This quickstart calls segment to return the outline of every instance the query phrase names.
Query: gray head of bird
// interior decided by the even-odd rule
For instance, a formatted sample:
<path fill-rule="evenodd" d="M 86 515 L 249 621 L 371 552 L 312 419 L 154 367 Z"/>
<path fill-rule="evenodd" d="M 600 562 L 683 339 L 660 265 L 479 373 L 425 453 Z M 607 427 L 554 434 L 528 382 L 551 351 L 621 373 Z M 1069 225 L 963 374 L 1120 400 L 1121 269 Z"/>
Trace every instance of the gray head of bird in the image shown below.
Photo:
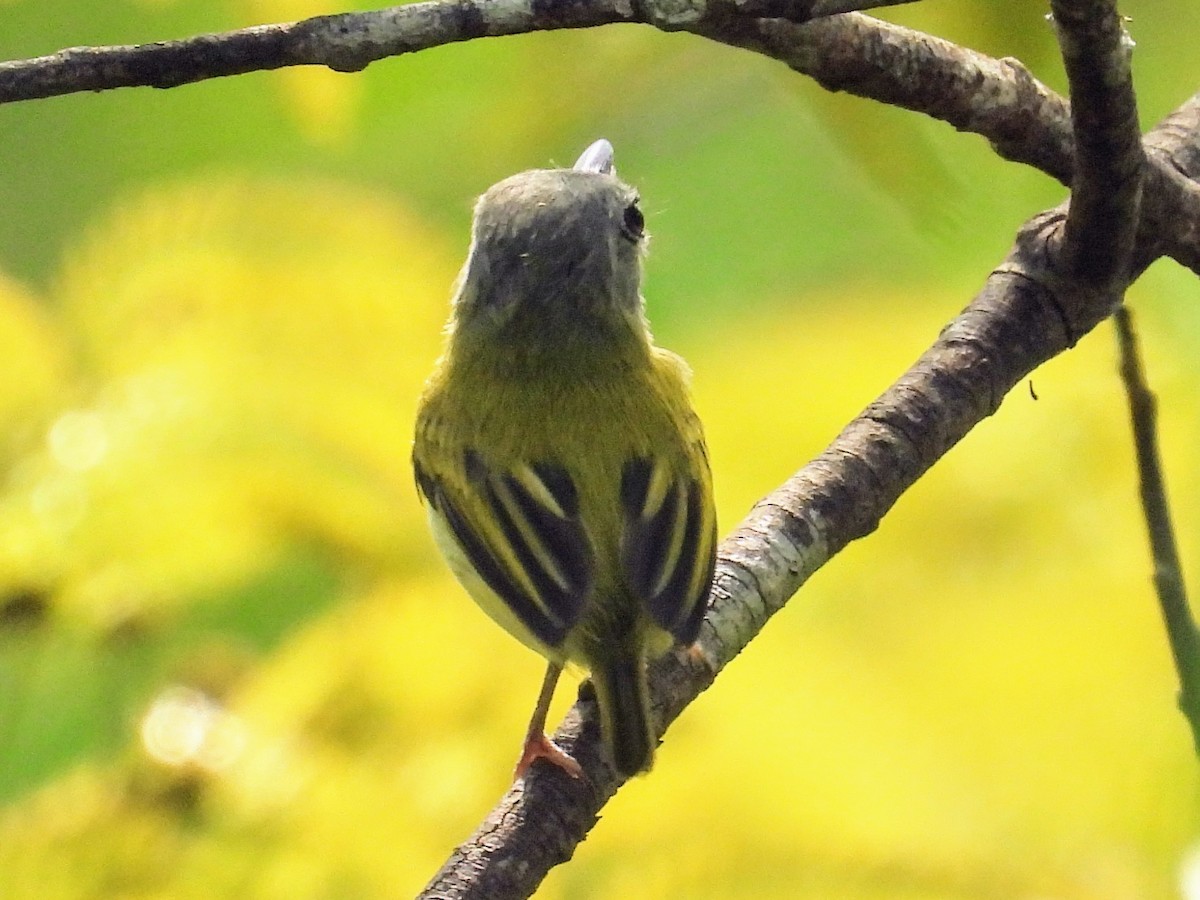
<path fill-rule="evenodd" d="M 481 316 L 497 324 L 534 315 L 548 324 L 564 317 L 579 323 L 614 312 L 640 315 L 641 259 L 647 239 L 637 191 L 616 177 L 612 145 L 602 139 L 589 146 L 572 169 L 536 169 L 516 174 L 490 187 L 476 203 L 470 253 L 460 279 L 455 305 L 461 321 Z"/>

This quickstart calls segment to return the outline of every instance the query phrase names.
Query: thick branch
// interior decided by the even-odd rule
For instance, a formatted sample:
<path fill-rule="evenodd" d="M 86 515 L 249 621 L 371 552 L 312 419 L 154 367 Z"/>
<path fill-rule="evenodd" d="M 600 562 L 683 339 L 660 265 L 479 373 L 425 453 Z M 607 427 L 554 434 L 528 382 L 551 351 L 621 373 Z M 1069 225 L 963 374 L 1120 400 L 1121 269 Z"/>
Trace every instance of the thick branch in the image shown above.
<path fill-rule="evenodd" d="M 39 58 L 0 63 L 0 103 L 41 98 L 75 92 L 137 86 L 167 88 L 200 80 L 297 65 L 322 65 L 338 71 L 358 71 L 377 60 L 459 41 L 542 30 L 589 27 L 620 21 L 636 21 L 629 3 L 621 0 L 589 0 L 579 3 L 557 3 L 550 0 L 445 0 L 392 7 L 375 11 L 322 16 L 296 22 L 255 27 L 179 40 L 134 46 L 78 47 Z"/>
<path fill-rule="evenodd" d="M 932 36 L 856 14 L 798 24 L 776 19 L 705 22 L 693 29 L 699 34 L 775 58 L 828 88 L 925 113 L 963 131 L 984 135 L 1001 157 L 1036 167 L 1070 186 L 1075 176 L 1074 140 L 1068 102 L 1033 77 L 1017 59 L 997 60 Z M 1138 240 L 1141 254 L 1134 267 L 1139 270 L 1164 253 L 1200 275 L 1200 190 L 1179 176 L 1181 170 L 1196 176 L 1200 165 L 1179 148 L 1197 145 L 1196 110 L 1187 104 L 1178 111 L 1179 124 L 1164 123 L 1178 158 L 1166 162 L 1154 154 L 1145 177 L 1154 181 L 1157 189 L 1147 192 L 1154 202 L 1143 204 Z"/>
<path fill-rule="evenodd" d="M 656 0 L 585 0 L 565 3 L 554 0 L 437 0 L 370 11 L 321 16 L 295 22 L 260 26 L 145 45 L 69 48 L 48 56 L 0 63 L 0 103 L 42 98 L 76 92 L 139 86 L 166 88 L 201 80 L 298 65 L 318 65 L 345 72 L 357 71 L 378 60 L 469 39 L 569 28 L 584 28 L 619 22 L 643 22 L 674 31 L 706 18 L 725 18 L 732 14 L 790 17 L 800 21 L 862 9 L 903 4 L 913 0 Z"/>
<path fill-rule="evenodd" d="M 1200 275 L 1200 172 L 1200 92 L 1164 120 L 1143 142 L 1150 164 L 1146 167 L 1142 208 L 1143 222 L 1139 234 L 1139 250 L 1135 265 L 1142 267 L 1160 254 L 1167 254 Z"/>
<path fill-rule="evenodd" d="M 1073 277 L 1085 284 L 1109 291 L 1114 308 L 1121 300 L 1131 265 L 1145 161 L 1130 68 L 1131 44 L 1113 0 L 1052 0 L 1051 5 L 1070 87 L 1076 162 L 1065 234 L 1067 263 Z"/>
<path fill-rule="evenodd" d="M 779 18 L 798 23 L 858 11 L 910 3 L 916 0 L 707 0 L 708 13 L 705 18 L 716 18 L 725 10 L 740 16 L 764 18 Z"/>
<path fill-rule="evenodd" d="M 1200 178 L 1200 93 L 1197 93 L 1163 121 L 1145 140 L 1145 146 L 1165 156 L 1173 168 L 1180 174 L 1192 179 Z"/>
<path fill-rule="evenodd" d="M 1033 166 L 1069 186 L 1074 166 L 1069 109 L 1065 100 L 1036 79 L 1015 59 L 998 60 L 933 36 L 862 15 L 849 15 L 798 24 L 778 19 L 749 19 L 705 25 L 694 30 L 710 39 L 749 49 L 778 60 L 832 91 L 842 91 L 920 112 L 965 131 L 984 135 L 1001 157 Z"/>

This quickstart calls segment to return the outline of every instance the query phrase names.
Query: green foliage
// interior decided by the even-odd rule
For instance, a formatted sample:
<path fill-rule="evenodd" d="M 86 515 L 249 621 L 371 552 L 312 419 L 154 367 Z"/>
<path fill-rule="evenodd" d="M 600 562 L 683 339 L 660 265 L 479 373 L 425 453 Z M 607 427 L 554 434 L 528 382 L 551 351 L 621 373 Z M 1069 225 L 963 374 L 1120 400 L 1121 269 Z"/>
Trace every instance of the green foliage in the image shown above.
<path fill-rule="evenodd" d="M 624 27 L 474 42 L 380 63 L 357 75 L 285 70 L 161 92 L 132 90 L 5 107 L 0 116 L 0 359 L 0 894 L 7 897 L 388 897 L 414 894 L 505 788 L 540 675 L 540 661 L 486 621 L 444 571 L 428 538 L 407 465 L 415 397 L 435 355 L 474 194 L 518 169 L 570 160 L 595 136 L 613 140 L 621 175 L 640 187 L 654 239 L 646 286 L 658 337 L 690 359 L 710 441 L 723 530 L 819 449 L 925 347 L 1004 253 L 1021 220 L 1064 194 L 1049 178 L 994 159 L 982 141 L 913 115 L 822 91 L 775 63 L 688 37 Z M 1113 351 L 1101 329 L 1023 388 L 903 499 L 881 528 L 823 570 L 669 733 L 653 774 L 626 787 L 574 860 L 547 880 L 544 897 L 1145 898 L 1177 896 L 1197 830 L 1196 771 L 1153 598 Z M 1197 578 L 1199 329 L 1193 277 L 1160 263 L 1133 293 L 1162 410 L 1163 450 L 1190 576 Z M 333 10 L 327 3 L 1 2 L 0 56 L 27 56 L 74 44 L 149 40 Z M 888 16 L 1025 61 L 1054 83 L 1058 64 L 1040 4 L 959 2 L 896 8 Z M 1190 90 L 1196 10 L 1180 0 L 1133 11 L 1142 107 L 1148 125 Z"/>

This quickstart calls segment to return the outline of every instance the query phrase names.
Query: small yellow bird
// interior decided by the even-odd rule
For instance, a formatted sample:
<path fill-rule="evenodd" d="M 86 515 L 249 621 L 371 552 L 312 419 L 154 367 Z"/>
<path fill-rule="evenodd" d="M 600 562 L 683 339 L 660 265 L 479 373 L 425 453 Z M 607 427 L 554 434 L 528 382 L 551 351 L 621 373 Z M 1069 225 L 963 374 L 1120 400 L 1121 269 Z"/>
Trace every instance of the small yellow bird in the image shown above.
<path fill-rule="evenodd" d="M 617 179 L 610 142 L 601 139 L 586 150 L 572 169 L 530 170 L 499 182 L 482 196 L 475 209 L 471 248 L 454 297 L 444 352 L 425 388 L 417 418 L 413 458 L 417 487 L 426 503 L 435 540 L 465 589 L 496 622 L 550 662 L 517 770 L 518 779 L 534 760 L 544 757 L 578 777 L 579 765 L 544 736 L 546 714 L 561 667 L 570 662 L 588 669 L 601 713 L 601 727 L 617 772 L 626 777 L 650 769 L 656 741 L 649 719 L 646 658 L 694 642 L 706 608 L 715 562 L 716 526 L 710 473 L 702 430 L 688 398 L 689 369 L 680 357 L 653 345 L 639 288 L 646 237 L 637 191 Z"/>

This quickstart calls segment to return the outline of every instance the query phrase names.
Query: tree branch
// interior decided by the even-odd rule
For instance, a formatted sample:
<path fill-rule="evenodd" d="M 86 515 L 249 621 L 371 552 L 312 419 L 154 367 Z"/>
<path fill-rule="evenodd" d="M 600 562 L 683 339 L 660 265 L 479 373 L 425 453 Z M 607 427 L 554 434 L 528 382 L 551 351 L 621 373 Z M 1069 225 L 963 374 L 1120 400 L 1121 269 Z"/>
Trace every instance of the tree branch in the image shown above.
<path fill-rule="evenodd" d="M 1200 93 L 1197 93 L 1166 118 L 1144 141 L 1146 147 L 1162 155 L 1180 175 L 1193 179 L 1200 177 Z"/>
<path fill-rule="evenodd" d="M 1065 232 L 1065 255 L 1070 276 L 1084 288 L 1108 292 L 1113 309 L 1121 302 L 1131 267 L 1145 163 L 1130 66 L 1131 43 L 1113 0 L 1050 0 L 1070 88 L 1076 164 Z"/>
<path fill-rule="evenodd" d="M 779 19 L 748 19 L 704 25 L 694 30 L 710 39 L 751 50 L 780 61 L 832 91 L 842 91 L 919 112 L 947 122 L 959 130 L 985 136 L 1001 158 L 1028 164 L 1069 186 L 1074 166 L 1069 107 L 1063 98 L 1034 78 L 1019 60 L 993 58 L 933 36 L 861 15 L 846 15 L 799 25 Z"/>
<path fill-rule="evenodd" d="M 797 23 L 864 10 L 911 3 L 917 0 L 707 0 L 705 19 L 717 19 L 724 12 L 744 17 L 777 18 Z"/>
<path fill-rule="evenodd" d="M 79 92 L 141 86 L 167 88 L 202 80 L 297 65 L 317 65 L 344 72 L 359 71 L 374 61 L 451 43 L 485 37 L 628 22 L 650 23 L 664 30 L 677 30 L 708 18 L 727 18 L 730 14 L 780 16 L 801 21 L 855 10 L 903 4 L 914 0 L 608 0 L 563 3 L 552 0 L 436 0 L 370 11 L 321 16 L 290 23 L 266 25 L 143 45 L 69 48 L 48 56 L 0 63 L 0 104 Z"/>
<path fill-rule="evenodd" d="M 1036 79 L 1015 58 L 998 60 L 929 35 L 859 15 L 846 15 L 799 25 L 780 20 L 743 20 L 703 24 L 694 30 L 708 38 L 776 58 L 827 88 L 910 109 L 947 122 L 958 130 L 985 136 L 1000 157 L 1032 166 L 1070 186 L 1075 176 L 1074 139 L 1068 102 Z M 1144 257 L 1133 268 L 1141 269 L 1164 253 L 1200 275 L 1200 189 L 1180 174 L 1200 172 L 1200 163 L 1162 159 L 1162 152 L 1152 153 L 1145 177 L 1154 181 L 1153 203 L 1143 203 L 1138 242 Z M 1196 145 L 1196 135 L 1181 124 L 1172 152 Z M 1187 104 L 1179 110 L 1183 120 L 1195 120 Z M 1167 120 L 1164 134 L 1176 134 Z"/>
<path fill-rule="evenodd" d="M 1122 305 L 1114 315 L 1120 358 L 1120 374 L 1126 390 L 1134 439 L 1140 494 L 1154 565 L 1153 579 L 1180 684 L 1178 704 L 1192 730 L 1194 745 L 1200 754 L 1200 634 L 1190 609 L 1174 534 L 1162 471 L 1156 431 L 1157 402 L 1146 381 L 1130 311 Z"/>
<path fill-rule="evenodd" d="M 551 29 L 578 28 L 634 20 L 628 0 L 589 0 L 579 3 L 555 3 L 544 0 L 438 0 L 371 11 L 322 16 L 295 22 L 260 26 L 145 45 L 70 48 L 45 57 L 0 63 L 0 103 L 49 97 L 76 92 L 139 86 L 166 88 L 201 80 L 298 65 L 318 65 L 344 72 L 357 71 L 380 59 L 476 38 Z"/>
<path fill-rule="evenodd" d="M 1019 61 L 994 59 L 917 32 L 859 15 L 840 15 L 799 25 L 794 21 L 852 9 L 896 4 L 910 0 L 647 0 L 588 0 L 564 5 L 539 0 L 435 0 L 371 12 L 341 14 L 145 45 L 71 48 L 49 56 L 0 63 L 0 103 L 133 86 L 171 87 L 201 80 L 295 65 L 322 65 L 341 71 L 355 71 L 378 59 L 478 37 L 621 22 L 648 22 L 666 30 L 686 29 L 716 41 L 752 49 L 782 61 L 832 90 L 843 90 L 922 112 L 988 138 L 1004 158 L 1032 165 L 1069 185 L 1073 169 L 1072 140 L 1066 101 L 1032 77 Z"/>
<path fill-rule="evenodd" d="M 1160 254 L 1168 254 L 1181 264 L 1200 275 L 1200 185 L 1196 180 L 1200 175 L 1200 93 L 1196 93 L 1142 141 L 1150 164 L 1146 167 L 1142 208 L 1143 222 L 1139 235 L 1139 249 L 1135 265 L 1142 268 Z M 1145 198 L 1154 198 L 1154 202 L 1148 204 Z"/>

